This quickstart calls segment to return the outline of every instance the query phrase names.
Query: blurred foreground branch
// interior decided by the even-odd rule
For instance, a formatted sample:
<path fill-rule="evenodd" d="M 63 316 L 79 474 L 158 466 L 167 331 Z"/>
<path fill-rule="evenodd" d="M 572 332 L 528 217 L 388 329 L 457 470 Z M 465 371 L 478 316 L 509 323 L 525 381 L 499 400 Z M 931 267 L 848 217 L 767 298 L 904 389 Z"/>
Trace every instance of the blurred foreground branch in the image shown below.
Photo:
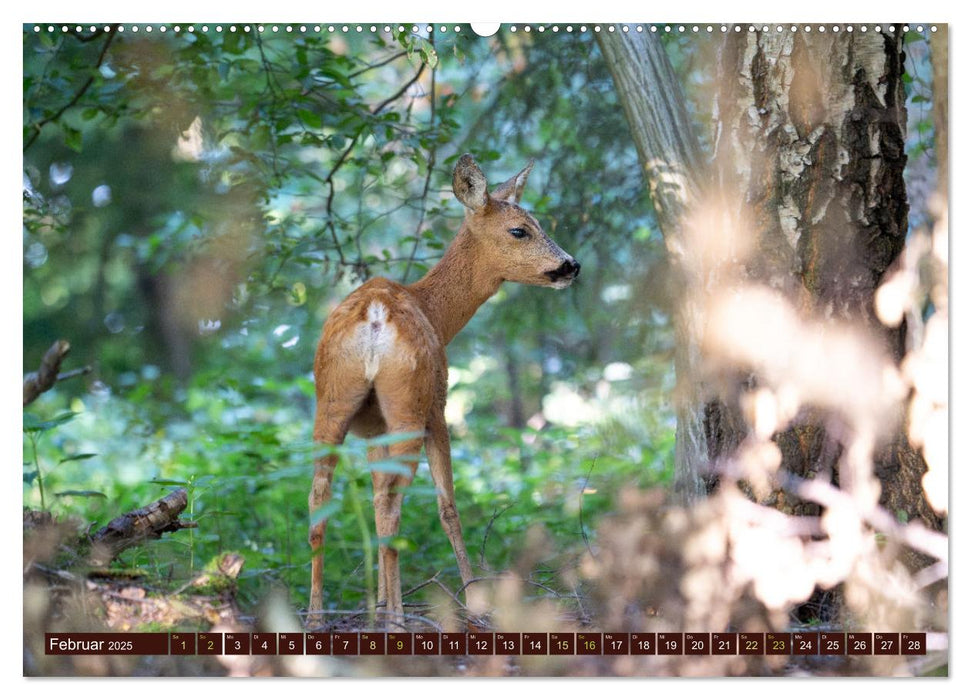
<path fill-rule="evenodd" d="M 787 489 L 804 499 L 814 501 L 829 509 L 838 508 L 847 508 L 880 532 L 914 549 L 938 560 L 935 570 L 943 571 L 941 578 L 947 577 L 948 549 L 948 537 L 927 527 L 917 520 L 906 523 L 899 523 L 887 510 L 876 505 L 864 512 L 859 509 L 852 496 L 819 478 L 807 480 L 786 474 L 783 478 Z"/>

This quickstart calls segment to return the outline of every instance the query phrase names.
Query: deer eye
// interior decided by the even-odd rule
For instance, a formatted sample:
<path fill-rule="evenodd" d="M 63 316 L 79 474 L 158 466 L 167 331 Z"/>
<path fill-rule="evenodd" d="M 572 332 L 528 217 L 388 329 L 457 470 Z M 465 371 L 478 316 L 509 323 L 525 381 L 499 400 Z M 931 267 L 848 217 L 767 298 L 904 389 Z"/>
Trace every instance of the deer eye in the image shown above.
<path fill-rule="evenodd" d="M 523 228 L 516 227 L 508 230 L 510 234 L 514 237 L 518 239 L 523 239 L 529 237 L 530 234 Z"/>

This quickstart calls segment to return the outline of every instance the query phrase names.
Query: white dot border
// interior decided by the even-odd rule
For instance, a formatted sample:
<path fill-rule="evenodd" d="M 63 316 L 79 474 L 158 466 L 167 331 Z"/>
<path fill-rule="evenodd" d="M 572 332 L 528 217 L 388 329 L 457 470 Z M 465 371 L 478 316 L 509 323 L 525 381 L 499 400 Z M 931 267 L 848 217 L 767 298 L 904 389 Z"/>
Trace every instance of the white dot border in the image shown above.
<path fill-rule="evenodd" d="M 60 25 L 51 23 L 29 25 L 31 33 L 90 34 L 110 31 L 153 34 L 182 33 L 199 33 L 207 35 L 233 33 L 288 34 L 332 33 L 353 34 L 389 34 L 409 31 L 414 34 L 432 34 L 463 33 L 473 36 L 479 36 L 468 25 L 446 24 L 379 25 L 375 24 L 352 24 L 330 25 L 290 23 L 266 24 L 176 24 Z M 669 35 L 693 35 L 721 33 L 764 32 L 817 33 L 896 32 L 896 25 L 842 24 L 717 24 L 595 24 L 591 25 L 559 24 L 504 24 L 508 32 L 565 34 L 610 33 L 659 33 Z M 915 31 L 921 34 L 935 33 L 939 31 L 938 25 L 922 23 L 904 24 L 901 30 L 905 33 Z"/>

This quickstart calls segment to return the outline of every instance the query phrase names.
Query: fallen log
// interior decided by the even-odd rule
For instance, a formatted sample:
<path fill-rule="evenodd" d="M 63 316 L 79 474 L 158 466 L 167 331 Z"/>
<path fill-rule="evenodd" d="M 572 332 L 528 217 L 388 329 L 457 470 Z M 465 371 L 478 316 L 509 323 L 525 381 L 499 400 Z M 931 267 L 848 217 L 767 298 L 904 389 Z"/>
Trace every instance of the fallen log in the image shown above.
<path fill-rule="evenodd" d="M 106 565 L 122 551 L 147 539 L 159 539 L 164 533 L 197 527 L 196 522 L 179 520 L 179 514 L 187 508 L 188 500 L 186 489 L 177 489 L 164 497 L 146 506 L 129 512 L 115 518 L 92 536 L 91 561 L 96 565 Z"/>

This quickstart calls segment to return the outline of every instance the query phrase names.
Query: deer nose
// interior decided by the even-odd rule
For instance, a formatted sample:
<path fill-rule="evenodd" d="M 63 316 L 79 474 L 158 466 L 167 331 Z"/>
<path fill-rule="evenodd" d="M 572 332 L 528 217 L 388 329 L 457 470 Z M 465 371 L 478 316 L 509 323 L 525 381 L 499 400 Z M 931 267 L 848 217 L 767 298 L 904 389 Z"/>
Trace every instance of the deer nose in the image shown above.
<path fill-rule="evenodd" d="M 566 260 L 557 270 L 560 277 L 565 277 L 569 276 L 574 278 L 578 276 L 580 271 L 581 266 L 579 262 L 571 257 Z"/>
<path fill-rule="evenodd" d="M 579 262 L 572 258 L 568 258 L 556 269 L 545 273 L 553 283 L 563 279 L 568 279 L 572 280 L 578 276 L 581 267 Z"/>

